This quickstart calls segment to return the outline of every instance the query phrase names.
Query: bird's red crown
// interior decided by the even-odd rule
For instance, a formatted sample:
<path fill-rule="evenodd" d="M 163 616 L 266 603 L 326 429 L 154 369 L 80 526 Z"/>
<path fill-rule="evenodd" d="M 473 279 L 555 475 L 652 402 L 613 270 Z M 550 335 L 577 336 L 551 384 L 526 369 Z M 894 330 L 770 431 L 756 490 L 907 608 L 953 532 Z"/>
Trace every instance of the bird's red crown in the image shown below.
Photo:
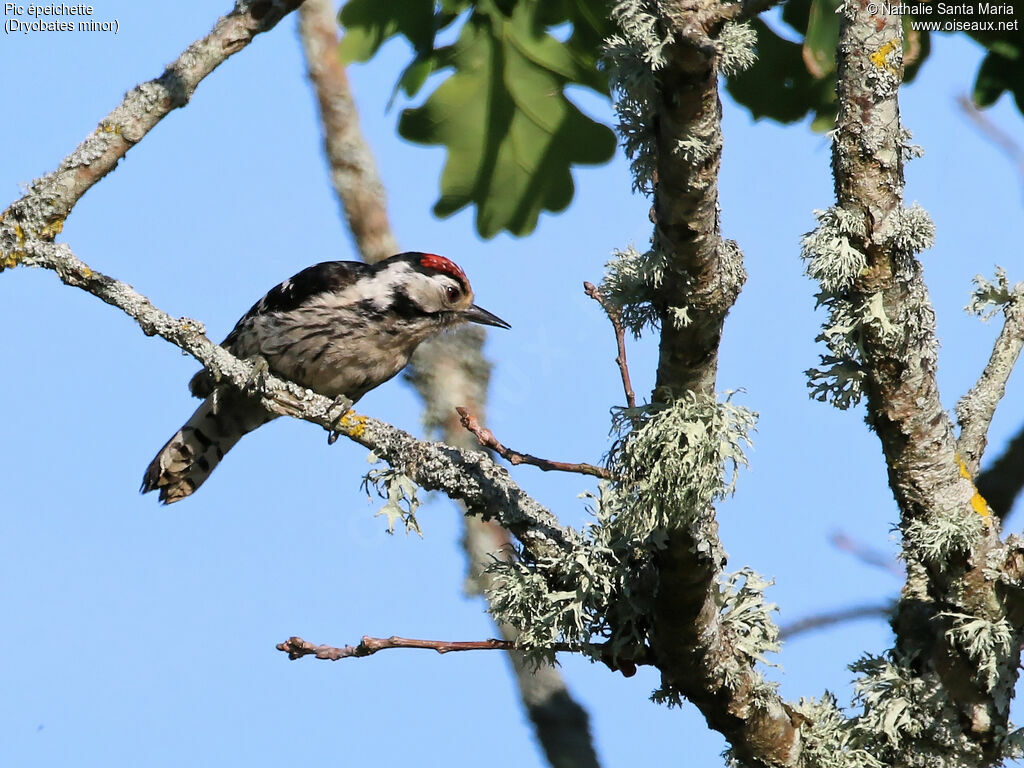
<path fill-rule="evenodd" d="M 448 274 L 460 281 L 464 286 L 468 286 L 469 282 L 466 275 L 460 267 L 446 257 L 435 254 L 426 253 L 421 257 L 420 262 L 421 266 L 425 268 L 434 270 Z"/>

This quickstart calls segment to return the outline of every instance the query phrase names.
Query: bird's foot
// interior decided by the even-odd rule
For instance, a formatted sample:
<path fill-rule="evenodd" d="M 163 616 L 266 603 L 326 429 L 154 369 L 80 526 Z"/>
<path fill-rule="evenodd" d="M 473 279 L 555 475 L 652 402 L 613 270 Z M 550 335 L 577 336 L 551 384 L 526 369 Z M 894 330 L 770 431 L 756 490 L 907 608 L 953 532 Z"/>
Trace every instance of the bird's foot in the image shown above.
<path fill-rule="evenodd" d="M 254 355 L 245 359 L 253 365 L 243 391 L 247 394 L 253 396 L 257 396 L 263 393 L 266 382 L 266 378 L 270 371 L 269 362 L 261 355 Z"/>
<path fill-rule="evenodd" d="M 332 420 L 332 426 L 328 436 L 328 445 L 333 445 L 343 433 L 341 429 L 344 419 L 353 404 L 353 401 L 343 395 L 339 395 L 334 400 L 328 410 L 328 414 L 333 413 L 336 409 L 340 409 L 337 417 Z"/>

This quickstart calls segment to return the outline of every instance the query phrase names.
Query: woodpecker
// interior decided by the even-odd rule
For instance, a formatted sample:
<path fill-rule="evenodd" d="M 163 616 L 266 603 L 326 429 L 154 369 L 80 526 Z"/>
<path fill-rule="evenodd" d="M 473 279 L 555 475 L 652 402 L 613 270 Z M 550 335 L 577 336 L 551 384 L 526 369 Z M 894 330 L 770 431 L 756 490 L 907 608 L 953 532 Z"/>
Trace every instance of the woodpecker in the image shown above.
<path fill-rule="evenodd" d="M 474 296 L 466 274 L 453 261 L 435 254 L 411 252 L 399 254 L 374 264 L 334 261 L 311 266 L 273 288 L 240 319 L 221 345 L 238 357 L 264 359 L 270 372 L 329 397 L 345 397 L 354 402 L 404 369 L 418 345 L 428 338 L 467 321 L 508 329 L 509 324 L 473 303 Z M 153 459 L 145 473 L 140 492 L 159 491 L 159 500 L 167 505 L 189 496 L 203 483 L 230 448 L 247 433 L 275 418 L 250 394 L 216 383 L 205 369 L 190 380 L 190 391 L 205 401 Z"/>

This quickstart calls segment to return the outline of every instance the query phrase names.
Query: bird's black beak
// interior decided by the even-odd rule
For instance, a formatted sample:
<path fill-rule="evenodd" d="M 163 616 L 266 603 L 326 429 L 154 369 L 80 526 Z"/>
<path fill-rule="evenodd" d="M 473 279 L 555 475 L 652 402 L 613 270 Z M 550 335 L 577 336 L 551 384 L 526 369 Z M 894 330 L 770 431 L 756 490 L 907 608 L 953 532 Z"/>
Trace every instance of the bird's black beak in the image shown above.
<path fill-rule="evenodd" d="M 508 323 L 486 310 L 474 304 L 469 308 L 465 310 L 461 313 L 461 317 L 465 320 L 485 325 L 493 326 L 505 329 L 510 329 L 511 327 Z"/>

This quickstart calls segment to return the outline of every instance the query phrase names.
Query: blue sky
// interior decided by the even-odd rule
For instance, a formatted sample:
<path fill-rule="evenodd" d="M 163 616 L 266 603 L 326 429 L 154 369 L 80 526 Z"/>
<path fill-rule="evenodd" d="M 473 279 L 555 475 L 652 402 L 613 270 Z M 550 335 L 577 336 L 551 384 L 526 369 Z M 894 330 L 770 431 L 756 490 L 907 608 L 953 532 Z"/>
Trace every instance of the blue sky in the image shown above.
<path fill-rule="evenodd" d="M 0 367 L 7 396 L 0 423 L 0 606 L 0 763 L 19 766 L 346 765 L 351 763 L 522 766 L 540 763 L 503 657 L 489 652 L 444 656 L 408 650 L 337 663 L 286 660 L 273 646 L 293 634 L 332 645 L 354 642 L 363 634 L 475 640 L 494 633 L 479 600 L 465 598 L 457 512 L 436 496 L 418 514 L 425 538 L 390 536 L 360 487 L 367 451 L 343 440 L 330 448 L 318 427 L 281 419 L 244 439 L 196 496 L 167 509 L 136 492 L 146 463 L 196 406 L 185 387 L 197 364 L 90 295 L 64 287 L 48 272 L 17 268 L 0 275 Z M 772 579 L 781 621 L 896 594 L 898 580 L 834 550 L 827 537 L 837 529 L 892 554 L 895 511 L 877 439 L 865 429 L 862 409 L 844 413 L 808 399 L 802 372 L 816 363 L 819 314 L 798 257 L 798 238 L 833 200 L 827 139 L 805 127 L 757 123 L 726 100 L 721 196 L 723 230 L 744 249 L 750 279 L 726 325 L 719 383 L 761 414 L 749 471 L 742 472 L 737 495 L 720 507 L 721 531 L 732 570 L 748 564 Z M 201 319 L 217 341 L 264 291 L 310 263 L 355 256 L 327 181 L 314 108 L 291 18 L 209 76 L 188 107 L 169 116 L 75 207 L 62 236 L 89 265 L 130 283 L 170 313 Z M 568 213 L 544 217 L 533 237 L 478 240 L 468 211 L 442 221 L 430 216 L 444 154 L 400 141 L 386 103 L 406 53 L 399 43 L 350 73 L 364 124 L 388 190 L 392 223 L 403 248 L 445 253 L 467 269 L 480 303 L 514 325 L 490 335 L 486 352 L 495 363 L 489 424 L 504 444 L 551 458 L 598 462 L 608 447 L 608 409 L 622 401 L 610 328 L 580 284 L 598 280 L 612 248 L 648 242 L 647 200 L 633 196 L 625 160 L 576 172 L 577 195 Z M 970 87 L 981 49 L 963 38 L 937 37 L 929 64 L 902 96 L 904 120 L 928 154 L 908 166 L 907 201 L 925 205 L 937 223 L 937 246 L 922 256 L 942 339 L 940 385 L 948 408 L 974 383 L 998 329 L 963 314 L 972 276 L 1001 264 L 1022 281 L 1022 182 L 1009 162 L 960 114 L 954 99 Z M 0 42 L 7 108 L 0 126 L 0 199 L 13 200 L 23 184 L 53 168 L 137 82 L 157 75 L 230 4 L 99 1 L 93 18 L 119 20 L 119 33 L 7 35 Z M 657 679 L 649 669 L 628 680 L 579 659 L 564 658 L 562 670 L 589 713 L 606 765 L 640 764 L 683 753 L 699 765 L 718 765 L 723 742 L 691 707 L 671 711 L 647 701 Z M 865 621 L 799 638 L 786 645 L 772 673 L 787 697 L 849 693 L 847 663 L 890 644 L 885 623 Z M 512 474 L 566 522 L 583 524 L 585 479 L 518 467 Z M 361 411 L 420 432 L 417 396 L 398 379 L 363 398 Z M 1018 373 L 992 427 L 991 457 L 1024 421 L 1024 397 Z M 636 392 L 649 392 L 656 358 L 655 336 L 629 344 Z M 1004 130 L 1021 137 L 1022 120 L 1005 98 L 989 114 Z M 586 97 L 583 108 L 610 122 L 610 108 Z"/>

